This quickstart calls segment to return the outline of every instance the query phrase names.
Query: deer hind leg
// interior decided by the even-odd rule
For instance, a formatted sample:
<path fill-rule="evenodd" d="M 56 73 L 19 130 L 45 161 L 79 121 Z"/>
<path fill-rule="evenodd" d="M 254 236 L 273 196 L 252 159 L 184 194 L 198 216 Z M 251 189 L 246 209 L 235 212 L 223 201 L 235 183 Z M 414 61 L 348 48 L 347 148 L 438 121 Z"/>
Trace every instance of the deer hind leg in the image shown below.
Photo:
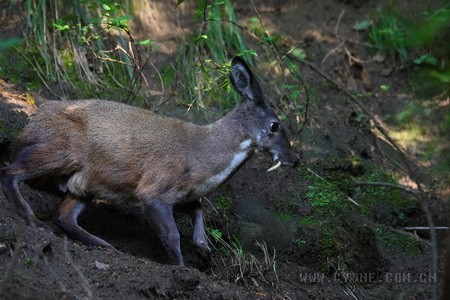
<path fill-rule="evenodd" d="M 14 164 L 14 163 L 1 169 L 0 170 L 0 182 L 4 192 L 6 198 L 10 203 L 12 207 L 15 214 L 24 219 L 27 225 L 36 228 L 40 228 L 45 230 L 49 232 L 54 232 L 48 225 L 41 221 L 37 219 L 34 213 L 29 205 L 25 200 L 21 194 L 19 190 L 19 185 L 25 178 L 19 175 L 21 169 L 19 164 Z"/>
<path fill-rule="evenodd" d="M 63 150 L 56 151 L 54 149 L 47 147 L 45 143 L 30 142 L 30 143 L 23 142 L 22 145 L 15 149 L 15 157 L 11 164 L 6 166 L 0 170 L 0 182 L 6 198 L 11 204 L 15 214 L 23 218 L 28 225 L 34 227 L 42 228 L 48 231 L 53 232 L 50 227 L 37 219 L 28 203 L 24 199 L 19 190 L 19 185 L 22 181 L 43 177 L 58 170 L 64 169 L 64 167 L 70 168 L 72 167 L 68 162 Z"/>
<path fill-rule="evenodd" d="M 82 242 L 87 245 L 98 246 L 107 248 L 115 251 L 115 248 L 111 245 L 102 239 L 91 234 L 79 226 L 77 220 L 78 216 L 81 214 L 85 207 L 85 203 L 79 200 L 73 195 L 69 192 L 68 192 L 65 199 L 60 205 L 56 214 L 54 222 L 70 237 L 78 240 Z"/>

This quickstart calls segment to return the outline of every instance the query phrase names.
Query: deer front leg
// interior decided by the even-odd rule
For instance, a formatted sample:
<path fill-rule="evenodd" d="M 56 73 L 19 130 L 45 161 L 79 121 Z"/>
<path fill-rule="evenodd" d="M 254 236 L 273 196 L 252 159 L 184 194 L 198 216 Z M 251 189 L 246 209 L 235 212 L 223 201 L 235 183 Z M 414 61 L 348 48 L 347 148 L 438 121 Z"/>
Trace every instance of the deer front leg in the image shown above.
<path fill-rule="evenodd" d="M 193 243 L 200 251 L 203 258 L 208 259 L 210 258 L 211 250 L 208 245 L 204 225 L 204 217 L 203 212 L 200 201 L 194 201 L 189 203 L 183 204 L 176 207 L 178 210 L 189 215 L 190 216 L 193 228 Z"/>
<path fill-rule="evenodd" d="M 145 211 L 150 221 L 157 233 L 162 242 L 165 249 L 169 257 L 171 263 L 175 265 L 184 265 L 184 263 L 181 252 L 180 247 L 180 235 L 178 230 L 176 224 L 173 214 L 173 206 L 156 200 L 151 200 L 146 202 L 145 207 Z"/>

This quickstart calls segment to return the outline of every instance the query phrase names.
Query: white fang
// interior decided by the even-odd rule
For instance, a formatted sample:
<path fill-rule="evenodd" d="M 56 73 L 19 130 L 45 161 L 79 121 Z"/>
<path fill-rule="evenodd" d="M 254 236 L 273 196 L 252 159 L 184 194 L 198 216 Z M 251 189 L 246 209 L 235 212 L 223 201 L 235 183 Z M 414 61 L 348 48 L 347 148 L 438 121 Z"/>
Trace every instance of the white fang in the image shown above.
<path fill-rule="evenodd" d="M 281 165 L 281 161 L 278 161 L 275 165 L 268 169 L 267 172 L 270 172 L 280 167 Z"/>

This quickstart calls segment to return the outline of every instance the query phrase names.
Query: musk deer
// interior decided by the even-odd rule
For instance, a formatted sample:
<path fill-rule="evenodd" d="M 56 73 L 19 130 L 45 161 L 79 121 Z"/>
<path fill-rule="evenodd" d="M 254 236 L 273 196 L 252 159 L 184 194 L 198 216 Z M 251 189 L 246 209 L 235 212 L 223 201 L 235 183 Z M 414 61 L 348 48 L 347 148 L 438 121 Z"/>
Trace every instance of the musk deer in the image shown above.
<path fill-rule="evenodd" d="M 21 182 L 47 187 L 52 186 L 65 197 L 57 210 L 54 221 L 67 235 L 86 244 L 115 249 L 109 243 L 87 232 L 78 225 L 77 219 L 87 203 L 95 197 L 106 199 L 127 199 L 139 201 L 161 240 L 172 264 L 184 265 L 180 247 L 180 237 L 172 211 L 178 208 L 190 216 L 193 224 L 193 243 L 205 256 L 210 253 L 206 238 L 199 198 L 208 194 L 226 181 L 257 151 L 268 152 L 275 164 L 269 171 L 283 165 L 294 167 L 298 165 L 299 158 L 293 151 L 280 120 L 265 100 L 258 82 L 245 62 L 236 56 L 232 62 L 230 77 L 232 85 L 242 98 L 233 110 L 212 124 L 202 126 L 155 114 L 147 110 L 103 100 L 53 101 L 45 103 L 12 145 L 12 161 L 0 170 L 0 180 L 6 197 L 17 214 L 24 219 L 28 225 L 51 230 L 49 226 L 36 218 L 31 208 L 21 195 L 18 187 Z"/>

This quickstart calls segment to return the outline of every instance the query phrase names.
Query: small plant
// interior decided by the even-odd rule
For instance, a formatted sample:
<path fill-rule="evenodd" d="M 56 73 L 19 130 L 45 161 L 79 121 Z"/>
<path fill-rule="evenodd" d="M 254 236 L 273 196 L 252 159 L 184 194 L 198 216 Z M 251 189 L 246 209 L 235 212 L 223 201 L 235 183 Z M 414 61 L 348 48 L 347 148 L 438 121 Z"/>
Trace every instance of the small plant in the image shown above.
<path fill-rule="evenodd" d="M 27 267 L 33 267 L 36 263 L 32 258 L 28 257 L 26 257 L 24 261 L 24 265 Z"/>
<path fill-rule="evenodd" d="M 381 92 L 387 92 L 389 90 L 389 86 L 387 85 L 380 85 L 380 87 L 379 87 Z"/>
<path fill-rule="evenodd" d="M 406 223 L 408 214 L 418 208 L 418 201 L 417 199 L 404 194 L 398 189 L 391 189 L 384 187 L 365 186 L 356 189 L 356 193 L 354 196 L 361 205 L 361 212 L 367 216 L 372 217 L 378 211 L 381 206 L 383 207 L 383 212 L 389 216 L 388 220 L 395 225 Z M 368 173 L 358 177 L 364 181 L 373 182 L 383 182 L 395 184 L 396 180 L 392 176 L 377 168 L 373 167 L 371 171 Z"/>
<path fill-rule="evenodd" d="M 226 196 L 223 196 L 221 195 L 217 197 L 217 204 L 220 209 L 227 210 L 231 208 L 232 208 L 232 199 Z"/>
<path fill-rule="evenodd" d="M 336 201 L 336 196 L 334 192 L 333 191 L 325 190 L 322 189 L 322 186 L 316 185 L 311 185 L 309 186 L 308 187 L 308 192 L 306 193 L 306 197 L 311 200 L 311 206 L 314 207 L 323 207 L 328 205 L 331 203 Z"/>
<path fill-rule="evenodd" d="M 384 11 L 380 10 L 378 13 L 379 20 L 374 26 L 370 26 L 369 37 L 371 41 L 376 47 L 378 49 L 384 51 L 389 51 L 393 50 L 399 56 L 401 61 L 404 62 L 409 58 L 408 52 L 406 48 L 407 26 L 404 19 L 398 14 L 393 11 Z"/>
<path fill-rule="evenodd" d="M 386 228 L 379 227 L 375 227 L 371 230 L 373 230 L 375 237 L 389 250 L 399 250 L 409 256 L 417 256 L 423 254 L 424 250 L 421 245 L 419 241 L 412 236 L 404 235 Z"/>
<path fill-rule="evenodd" d="M 294 244 L 301 246 L 299 245 L 305 245 L 307 242 L 307 240 L 303 237 L 301 237 L 299 238 L 294 241 Z"/>
<path fill-rule="evenodd" d="M 244 285 L 248 288 L 256 291 L 261 289 L 260 283 L 266 284 L 272 287 L 271 278 L 275 278 L 278 281 L 276 262 L 276 253 L 274 249 L 272 255 L 266 244 L 257 242 L 256 244 L 261 250 L 263 255 L 262 259 L 259 259 L 253 255 L 245 251 L 240 241 L 235 237 L 233 237 L 231 242 L 228 242 L 223 239 L 223 235 L 221 231 L 217 229 L 209 229 L 208 231 L 212 237 L 215 245 L 216 244 L 220 247 L 218 251 L 224 255 L 222 259 L 223 264 L 227 266 L 224 270 L 223 276 L 227 278 L 231 282 L 235 282 Z"/>

